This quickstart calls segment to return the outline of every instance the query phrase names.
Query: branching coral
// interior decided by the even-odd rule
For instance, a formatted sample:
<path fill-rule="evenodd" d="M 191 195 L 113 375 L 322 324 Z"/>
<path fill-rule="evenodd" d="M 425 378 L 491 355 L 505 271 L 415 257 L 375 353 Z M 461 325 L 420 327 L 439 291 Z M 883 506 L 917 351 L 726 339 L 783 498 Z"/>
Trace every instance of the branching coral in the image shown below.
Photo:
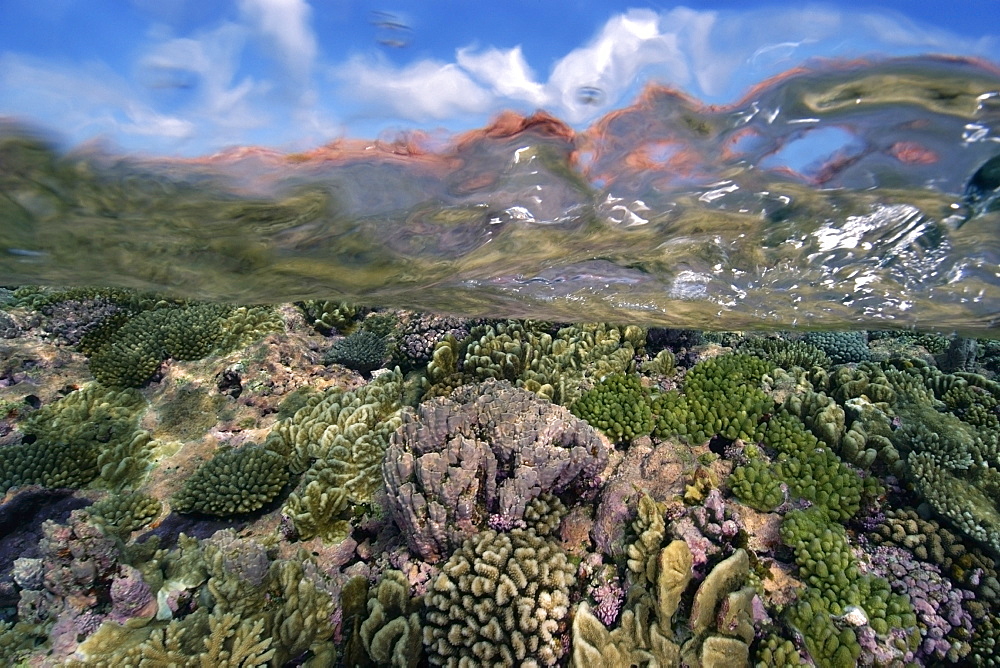
<path fill-rule="evenodd" d="M 530 530 L 516 529 L 507 534 L 486 530 L 467 540 L 442 567 L 441 573 L 425 597 L 424 643 L 431 664 L 444 666 L 489 665 L 551 666 L 557 664 L 563 653 L 561 634 L 570 606 L 569 591 L 575 582 L 575 569 L 558 547 Z"/>

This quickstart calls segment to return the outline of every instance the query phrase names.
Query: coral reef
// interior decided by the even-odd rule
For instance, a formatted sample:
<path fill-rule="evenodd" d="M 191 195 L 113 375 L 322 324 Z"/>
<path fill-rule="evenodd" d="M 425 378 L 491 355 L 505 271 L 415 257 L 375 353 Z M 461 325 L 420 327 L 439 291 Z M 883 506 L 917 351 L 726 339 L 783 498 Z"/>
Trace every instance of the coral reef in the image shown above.
<path fill-rule="evenodd" d="M 479 321 L 318 301 L 274 308 L 210 305 L 118 290 L 20 288 L 0 295 L 0 492 L 0 660 L 6 665 L 128 666 L 533 665 L 611 666 L 994 665 L 999 644 L 1000 386 L 995 379 L 997 342 L 906 332 L 714 333 L 522 321 Z M 322 361 L 331 345 L 352 370 Z"/>
<path fill-rule="evenodd" d="M 743 354 L 734 354 L 712 358 L 699 362 L 685 375 L 683 391 L 672 390 L 653 398 L 652 412 L 659 417 L 652 433 L 661 439 L 678 435 L 692 444 L 699 444 L 718 434 L 730 440 L 741 439 L 748 442 L 760 441 L 764 428 L 763 417 L 773 411 L 773 402 L 760 388 L 762 378 L 773 368 L 759 357 Z"/>
<path fill-rule="evenodd" d="M 299 537 L 321 536 L 329 540 L 339 540 L 346 535 L 346 520 L 341 516 L 351 505 L 369 503 L 382 482 L 382 466 L 390 436 L 401 423 L 400 413 L 403 384 L 402 375 L 397 371 L 382 374 L 360 390 L 345 392 L 336 388 L 312 397 L 290 418 L 276 424 L 264 444 L 265 448 L 286 456 L 291 472 L 304 474 L 283 508 L 283 513 L 290 518 Z"/>
<path fill-rule="evenodd" d="M 369 590 L 367 579 L 362 576 L 356 576 L 344 586 L 342 593 L 343 626 L 345 639 L 344 663 L 354 666 L 390 666 L 394 668 L 415 668 L 422 657 L 423 627 L 420 613 L 424 598 L 411 596 L 409 582 L 400 571 L 390 570 L 383 573 L 375 590 Z"/>
<path fill-rule="evenodd" d="M 645 330 L 636 326 L 614 327 L 604 324 L 587 324 L 560 328 L 554 335 L 547 331 L 545 323 L 506 321 L 492 325 L 484 324 L 473 328 L 468 338 L 461 341 L 450 335 L 436 345 L 426 371 L 429 395 L 444 395 L 460 385 L 488 379 L 506 380 L 562 405 L 570 405 L 581 393 L 583 380 L 634 370 L 634 358 L 641 350 L 645 340 Z"/>
<path fill-rule="evenodd" d="M 131 317 L 120 318 L 115 314 L 87 333 L 80 342 L 81 349 L 89 357 L 91 370 L 98 382 L 111 387 L 140 387 L 151 378 L 165 359 L 198 360 L 217 350 L 230 350 L 258 336 L 282 326 L 272 310 L 265 307 L 237 308 L 214 304 L 193 303 L 183 305 L 159 304 L 154 308 L 142 311 Z"/>
<path fill-rule="evenodd" d="M 388 347 L 385 338 L 367 330 L 361 329 L 334 343 L 323 359 L 325 364 L 340 364 L 363 374 L 368 374 L 384 365 L 389 360 Z"/>
<path fill-rule="evenodd" d="M 833 364 L 840 364 L 852 362 L 863 362 L 870 359 L 870 353 L 868 345 L 868 337 L 865 331 L 832 332 L 824 331 L 822 332 L 809 332 L 803 338 L 804 343 L 814 346 L 824 352 L 829 358 Z"/>
<path fill-rule="evenodd" d="M 636 437 L 646 435 L 652 431 L 653 423 L 648 390 L 642 387 L 638 377 L 632 375 L 616 374 L 605 377 L 573 403 L 570 408 L 573 414 L 599 429 L 614 441 L 630 441 Z"/>

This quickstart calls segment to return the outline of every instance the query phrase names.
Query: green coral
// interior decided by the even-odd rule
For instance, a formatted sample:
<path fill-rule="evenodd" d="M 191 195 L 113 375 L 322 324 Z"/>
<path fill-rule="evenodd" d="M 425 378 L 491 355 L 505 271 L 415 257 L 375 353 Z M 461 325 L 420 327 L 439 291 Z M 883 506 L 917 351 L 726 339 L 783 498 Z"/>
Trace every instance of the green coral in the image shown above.
<path fill-rule="evenodd" d="M 201 464 L 186 480 L 181 490 L 173 497 L 172 506 L 179 513 L 195 513 L 224 517 L 252 512 L 258 510 L 273 500 L 287 483 L 289 476 L 283 457 L 277 453 L 260 446 L 246 446 L 241 448 L 222 451 L 210 460 Z"/>
<path fill-rule="evenodd" d="M 315 329 L 324 335 L 328 335 L 334 332 L 347 333 L 364 313 L 366 309 L 344 302 L 340 302 L 320 300 L 308 300 L 296 303 L 302 310 L 306 318 Z"/>
<path fill-rule="evenodd" d="M 804 636 L 808 650 L 817 664 L 835 666 L 854 666 L 861 652 L 855 631 L 848 626 L 840 628 L 833 621 L 833 617 L 846 615 L 852 608 L 860 608 L 876 633 L 884 636 L 891 628 L 908 630 L 902 650 L 915 648 L 919 640 L 915 615 L 907 597 L 892 593 L 887 580 L 862 572 L 852 553 L 844 526 L 833 522 L 822 508 L 812 508 L 802 511 L 792 511 L 786 515 L 781 527 L 782 540 L 793 549 L 800 577 L 808 587 L 789 611 L 789 620 Z"/>
<path fill-rule="evenodd" d="M 344 587 L 341 596 L 343 615 L 342 627 L 345 638 L 345 664 L 365 668 L 373 666 L 388 666 L 394 668 L 414 668 L 422 657 L 422 627 L 420 615 L 423 599 L 411 596 L 409 583 L 401 571 L 389 570 L 384 573 L 374 591 L 369 591 L 367 579 L 362 576 L 353 577 Z"/>
<path fill-rule="evenodd" d="M 0 481 L 10 487 L 28 484 L 79 487 L 97 480 L 96 485 L 115 489 L 136 483 L 148 466 L 148 456 L 153 444 L 150 434 L 138 428 L 138 422 L 147 404 L 140 394 L 133 390 L 115 390 L 91 383 L 28 415 L 20 424 L 26 443 L 6 448 Z"/>
<path fill-rule="evenodd" d="M 643 387 L 636 375 L 615 374 L 604 378 L 593 388 L 584 393 L 571 407 L 571 412 L 602 431 L 613 441 L 630 441 L 636 437 L 649 434 L 653 426 L 649 391 Z"/>
<path fill-rule="evenodd" d="M 747 464 L 735 468 L 727 482 L 734 495 L 747 505 L 762 512 L 770 512 L 774 510 L 785 500 L 785 494 L 782 488 L 782 481 L 774 475 L 770 466 L 758 456 L 751 458 Z"/>
<path fill-rule="evenodd" d="M 739 347 L 739 352 L 758 356 L 777 367 L 789 370 L 795 367 L 810 369 L 814 367 L 828 367 L 832 365 L 830 358 L 819 347 L 803 341 L 797 341 L 780 338 L 770 338 L 756 337 L 747 339 Z"/>
<path fill-rule="evenodd" d="M 757 442 L 762 437 L 766 424 L 763 418 L 774 409 L 774 402 L 761 388 L 761 380 L 773 367 L 759 357 L 743 354 L 730 354 L 704 360 L 695 365 L 685 376 L 683 393 L 675 390 L 658 395 L 653 401 L 653 413 L 658 416 L 653 432 L 659 438 L 681 437 L 694 444 L 700 444 L 717 434 L 731 440 L 739 438 L 747 442 Z"/>
<path fill-rule="evenodd" d="M 641 350 L 645 341 L 645 330 L 636 326 L 618 327 L 605 324 L 584 324 L 561 328 L 553 336 L 546 323 L 511 320 L 490 325 L 480 325 L 472 329 L 469 337 L 460 341 L 449 335 L 437 344 L 427 368 L 428 395 L 442 395 L 463 384 L 490 379 L 505 380 L 567 407 L 581 394 L 581 380 L 634 371 L 634 358 Z"/>
<path fill-rule="evenodd" d="M 114 316 L 103 325 L 89 332 L 81 342 L 81 349 L 89 358 L 91 370 L 97 380 L 110 387 L 139 387 L 150 379 L 165 359 L 194 360 L 200 359 L 217 350 L 230 350 L 263 333 L 280 329 L 282 325 L 274 310 L 267 307 L 233 307 L 221 304 L 201 303 L 176 304 L 160 303 L 154 308 L 142 311 L 130 317 Z"/>
<path fill-rule="evenodd" d="M 146 402 L 140 393 L 134 390 L 118 390 L 91 383 L 42 408 L 26 417 L 20 425 L 21 431 L 39 441 L 84 443 L 96 445 L 116 442 L 128 438 L 135 432 L 140 414 L 146 407 Z"/>
<path fill-rule="evenodd" d="M 864 498 L 874 498 L 882 491 L 874 477 L 862 477 L 841 461 L 839 457 L 828 448 L 823 446 L 798 418 L 784 411 L 769 420 L 763 440 L 764 446 L 772 449 L 778 453 L 773 470 L 775 477 L 787 483 L 794 494 L 811 502 L 830 514 L 833 519 L 841 521 L 847 520 L 856 514 Z"/>
<path fill-rule="evenodd" d="M 363 374 L 368 374 L 384 365 L 389 357 L 387 341 L 384 337 L 365 329 L 361 329 L 335 342 L 324 357 L 324 364 L 340 364 Z"/>
<path fill-rule="evenodd" d="M 853 362 L 862 362 L 870 360 L 870 351 L 868 345 L 868 337 L 866 331 L 823 332 L 809 332 L 802 338 L 805 343 L 816 347 L 824 352 L 834 364 L 841 364 Z"/>
<path fill-rule="evenodd" d="M 794 643 L 790 640 L 777 635 L 772 632 L 764 637 L 757 648 L 755 668 L 795 668 L 807 665 Z"/>
<path fill-rule="evenodd" d="M 918 360 L 893 360 L 884 364 L 883 375 L 896 396 L 895 414 L 899 417 L 899 428 L 892 433 L 891 440 L 905 458 L 905 474 L 933 509 L 975 540 L 986 546 L 995 553 L 1000 551 L 1000 507 L 996 500 L 1000 494 L 1000 431 L 992 427 L 991 412 L 1000 389 L 995 383 L 975 374 L 967 373 L 946 374 Z"/>
<path fill-rule="evenodd" d="M 676 359 L 672 351 L 665 349 L 660 351 L 651 359 L 644 361 L 640 364 L 640 371 L 644 374 L 652 376 L 666 376 L 672 373 L 675 369 Z"/>
<path fill-rule="evenodd" d="M 12 445 L 4 447 L 0 451 L 3 455 L 0 459 L 0 488 L 5 492 L 10 489 L 26 485 L 40 485 L 52 488 L 68 487 L 73 488 L 83 487 L 96 478 L 99 473 L 95 453 L 92 447 L 82 443 L 61 444 L 42 441 L 28 444 Z"/>
<path fill-rule="evenodd" d="M 880 365 L 868 361 L 854 366 L 837 366 L 829 376 L 826 389 L 830 395 L 843 406 L 849 399 L 862 397 L 880 408 L 888 412 L 891 406 L 896 400 L 896 393 Z"/>

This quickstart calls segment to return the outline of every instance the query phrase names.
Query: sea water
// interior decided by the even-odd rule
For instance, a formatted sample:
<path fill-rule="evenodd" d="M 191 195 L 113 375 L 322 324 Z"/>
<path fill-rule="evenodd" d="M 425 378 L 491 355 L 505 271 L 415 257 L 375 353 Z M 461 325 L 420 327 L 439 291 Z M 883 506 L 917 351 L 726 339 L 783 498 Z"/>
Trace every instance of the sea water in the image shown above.
<path fill-rule="evenodd" d="M 321 298 L 473 316 L 526 317 L 559 321 L 609 321 L 688 328 L 904 328 L 985 334 L 993 329 L 1000 311 L 1000 242 L 997 197 L 1000 173 L 1000 70 L 988 63 L 954 58 L 923 57 L 802 67 L 760 84 L 731 106 L 709 107 L 668 88 L 650 86 L 637 101 L 578 132 L 550 115 L 500 115 L 490 126 L 458 136 L 413 132 L 384 141 L 341 140 L 297 155 L 245 148 L 187 161 L 124 156 L 92 147 L 61 152 L 23 126 L 7 124 L 0 140 L 0 284 L 117 285 L 201 299 L 259 303 Z"/>

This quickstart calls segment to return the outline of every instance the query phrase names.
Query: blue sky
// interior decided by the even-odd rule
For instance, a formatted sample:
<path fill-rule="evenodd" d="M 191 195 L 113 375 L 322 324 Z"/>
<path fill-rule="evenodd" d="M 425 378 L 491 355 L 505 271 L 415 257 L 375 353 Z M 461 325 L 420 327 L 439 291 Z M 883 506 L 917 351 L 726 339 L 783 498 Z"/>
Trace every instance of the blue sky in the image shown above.
<path fill-rule="evenodd" d="M 722 104 L 736 100 L 751 85 L 812 58 L 941 53 L 978 56 L 1000 63 L 1000 0 L 953 0 L 946 2 L 803 3 L 693 2 L 686 4 L 534 0 L 371 3 L 323 0 L 0 0 L 0 114 L 31 122 L 71 145 L 99 138 L 115 149 L 161 155 L 198 155 L 237 145 L 255 144 L 289 150 L 309 148 L 342 137 L 378 137 L 413 128 L 454 132 L 480 126 L 502 108 L 528 112 L 542 108 L 579 128 L 630 101 L 646 81 L 669 83 L 706 102 Z"/>

